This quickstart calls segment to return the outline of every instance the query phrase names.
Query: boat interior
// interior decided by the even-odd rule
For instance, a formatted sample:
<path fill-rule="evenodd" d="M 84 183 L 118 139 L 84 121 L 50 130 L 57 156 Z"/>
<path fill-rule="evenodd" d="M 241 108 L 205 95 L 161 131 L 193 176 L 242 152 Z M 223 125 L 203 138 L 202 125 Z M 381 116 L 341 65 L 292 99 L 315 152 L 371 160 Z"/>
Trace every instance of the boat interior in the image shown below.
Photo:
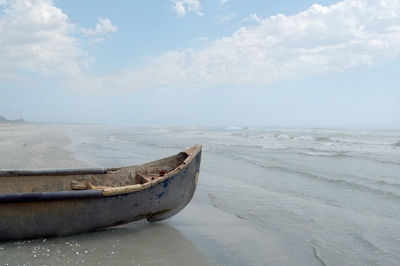
<path fill-rule="evenodd" d="M 103 169 L 65 169 L 43 170 L 0 170 L 0 193 L 18 193 L 41 192 L 49 192 L 79 190 L 98 189 L 136 185 L 143 185 L 148 184 L 170 173 L 181 166 L 185 164 L 185 161 L 196 147 L 193 147 L 185 151 L 163 159 L 141 165 L 117 168 Z"/>

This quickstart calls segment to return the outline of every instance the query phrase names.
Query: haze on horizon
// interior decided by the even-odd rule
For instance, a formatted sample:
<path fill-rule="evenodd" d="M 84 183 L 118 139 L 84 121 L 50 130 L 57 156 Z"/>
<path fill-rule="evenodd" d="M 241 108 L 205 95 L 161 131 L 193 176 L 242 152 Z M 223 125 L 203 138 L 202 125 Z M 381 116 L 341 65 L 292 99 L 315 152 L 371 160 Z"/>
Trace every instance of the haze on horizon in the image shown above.
<path fill-rule="evenodd" d="M 400 2 L 396 0 L 285 0 L 273 3 L 260 0 L 245 1 L 233 0 L 189 0 L 127 1 L 29 0 L 0 0 L 0 115 L 13 119 L 47 122 L 78 122 L 149 126 L 153 125 L 170 126 L 178 125 L 272 127 L 367 128 L 400 129 Z"/>

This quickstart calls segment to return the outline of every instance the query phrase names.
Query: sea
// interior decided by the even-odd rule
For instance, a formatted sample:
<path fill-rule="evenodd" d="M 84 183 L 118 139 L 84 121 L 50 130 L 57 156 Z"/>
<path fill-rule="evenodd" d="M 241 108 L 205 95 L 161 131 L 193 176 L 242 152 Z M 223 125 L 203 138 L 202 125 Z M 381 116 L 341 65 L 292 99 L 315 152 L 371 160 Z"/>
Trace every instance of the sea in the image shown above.
<path fill-rule="evenodd" d="M 117 127 L 98 125 L 66 125 L 61 130 L 71 141 L 66 147 L 76 159 L 95 167 L 115 167 L 143 163 L 174 154 L 194 144 L 201 144 L 203 149 L 199 183 L 193 200 L 182 212 L 164 223 L 178 231 L 212 265 L 400 265 L 400 130 L 357 130 L 257 128 L 235 127 Z"/>

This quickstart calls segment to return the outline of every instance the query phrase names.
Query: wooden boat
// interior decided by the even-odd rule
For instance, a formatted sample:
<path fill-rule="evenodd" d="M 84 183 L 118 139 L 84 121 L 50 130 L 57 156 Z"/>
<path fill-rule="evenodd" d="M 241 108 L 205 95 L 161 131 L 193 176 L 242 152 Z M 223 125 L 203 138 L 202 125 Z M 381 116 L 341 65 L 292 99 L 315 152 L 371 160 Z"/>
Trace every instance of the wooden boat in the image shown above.
<path fill-rule="evenodd" d="M 174 215 L 184 208 L 190 201 L 194 193 L 198 179 L 201 156 L 201 145 L 196 145 L 173 156 L 141 165 L 118 168 L 102 169 L 64 169 L 42 170 L 0 170 L 0 241 L 66 235 L 119 225 L 143 219 L 153 222 L 166 219 Z"/>

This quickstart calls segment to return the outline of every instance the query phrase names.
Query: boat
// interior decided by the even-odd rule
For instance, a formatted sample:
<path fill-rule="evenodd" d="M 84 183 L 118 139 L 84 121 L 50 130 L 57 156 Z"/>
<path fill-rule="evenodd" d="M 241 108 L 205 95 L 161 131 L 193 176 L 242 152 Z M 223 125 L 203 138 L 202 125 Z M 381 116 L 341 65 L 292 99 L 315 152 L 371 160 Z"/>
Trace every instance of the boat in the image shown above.
<path fill-rule="evenodd" d="M 110 227 L 145 219 L 150 222 L 155 222 L 167 219 L 182 210 L 192 199 L 198 181 L 202 149 L 201 145 L 195 145 L 173 156 L 141 165 L 116 168 L 58 169 L 32 170 L 0 170 L 0 241 L 40 238 L 60 236 L 92 231 L 97 229 Z"/>

